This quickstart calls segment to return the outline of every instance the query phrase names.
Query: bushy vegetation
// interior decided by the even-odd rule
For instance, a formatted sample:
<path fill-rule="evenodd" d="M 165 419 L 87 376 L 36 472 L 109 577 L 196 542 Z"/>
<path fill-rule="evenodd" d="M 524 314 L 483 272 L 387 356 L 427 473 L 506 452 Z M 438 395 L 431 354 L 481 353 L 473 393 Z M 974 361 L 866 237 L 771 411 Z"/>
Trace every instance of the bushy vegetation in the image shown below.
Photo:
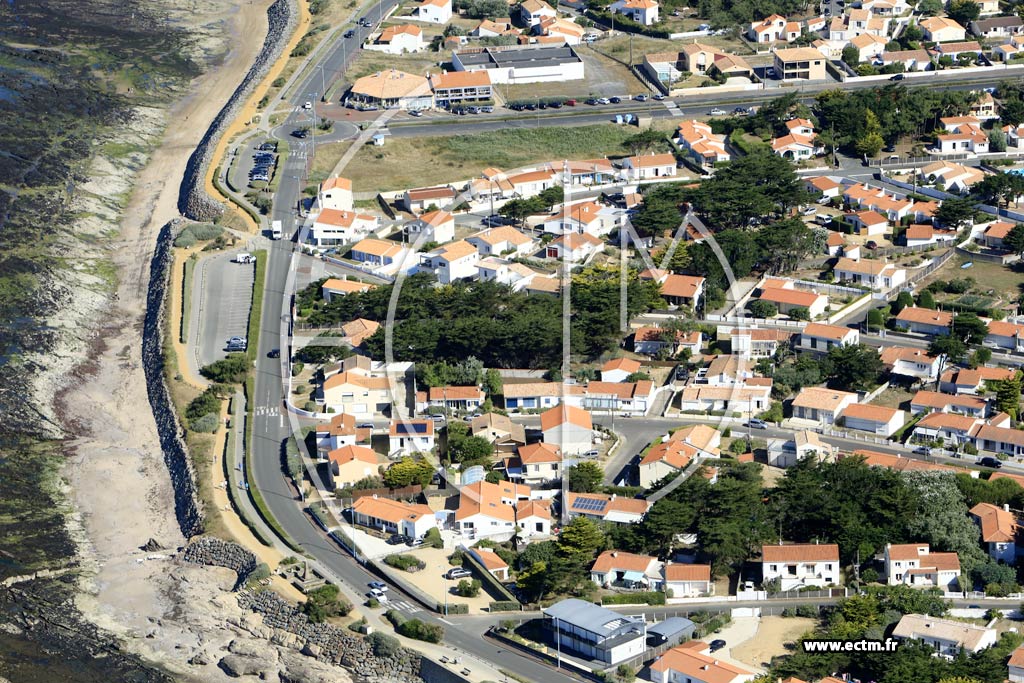
<path fill-rule="evenodd" d="M 401 648 L 400 641 L 394 637 L 381 632 L 375 632 L 367 636 L 367 641 L 371 646 L 375 655 L 380 658 L 390 658 L 395 656 Z"/>
<path fill-rule="evenodd" d="M 384 563 L 392 567 L 406 571 L 418 571 L 423 569 L 426 565 L 422 561 L 411 555 L 395 554 L 384 557 Z"/>
<path fill-rule="evenodd" d="M 440 625 L 429 624 L 417 619 L 408 619 L 396 610 L 389 610 L 385 615 L 394 627 L 397 633 L 407 637 L 433 643 L 438 643 L 443 639 L 444 629 Z"/>
<path fill-rule="evenodd" d="M 175 239 L 174 244 L 176 247 L 183 248 L 191 247 L 199 241 L 205 241 L 220 238 L 224 233 L 223 227 L 217 225 L 205 223 L 195 223 L 187 226 L 181 231 Z"/>
<path fill-rule="evenodd" d="M 226 357 L 204 367 L 199 371 L 203 376 L 215 382 L 226 384 L 238 384 L 245 381 L 250 367 L 249 361 L 244 353 L 229 353 Z"/>
<path fill-rule="evenodd" d="M 310 622 L 315 623 L 322 622 L 329 618 L 347 615 L 353 607 L 341 597 L 338 587 L 332 584 L 328 584 L 307 593 L 307 601 L 302 604 L 302 610 L 307 616 Z"/>
<path fill-rule="evenodd" d="M 561 302 L 556 298 L 509 292 L 505 286 L 495 282 L 458 283 L 444 288 L 435 288 L 430 274 L 417 274 L 403 282 L 395 316 L 393 349 L 396 361 L 435 362 L 440 360 L 456 363 L 473 356 L 487 367 L 558 367 L 562 359 Z M 594 357 L 617 346 L 620 336 L 618 319 L 619 271 L 611 269 L 590 269 L 575 276 L 572 285 L 573 325 L 572 344 L 574 353 Z M 392 291 L 391 286 L 378 287 L 367 292 L 340 297 L 328 304 L 319 302 L 319 285 L 315 283 L 299 294 L 297 306 L 309 312 L 308 321 L 318 324 L 338 323 L 360 317 L 381 321 L 386 319 Z M 628 312 L 630 316 L 662 305 L 657 284 L 631 278 L 628 285 Z M 365 342 L 369 355 L 384 358 L 384 326 Z"/>

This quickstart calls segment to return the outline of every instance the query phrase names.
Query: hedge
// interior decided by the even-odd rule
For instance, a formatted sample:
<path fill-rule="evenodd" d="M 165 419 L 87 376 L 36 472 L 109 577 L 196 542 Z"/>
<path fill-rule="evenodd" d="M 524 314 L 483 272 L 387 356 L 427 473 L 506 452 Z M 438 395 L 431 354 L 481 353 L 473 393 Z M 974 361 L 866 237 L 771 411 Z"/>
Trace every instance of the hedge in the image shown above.
<path fill-rule="evenodd" d="M 640 592 L 623 594 L 607 595 L 602 597 L 602 604 L 609 605 L 636 604 L 661 605 L 666 604 L 666 597 L 664 592 L 650 591 L 652 592 Z"/>
<path fill-rule="evenodd" d="M 671 34 L 670 31 L 648 27 L 623 15 L 601 10 L 588 9 L 584 11 L 585 16 L 599 23 L 613 26 L 619 30 L 646 35 L 654 38 L 669 39 Z"/>
<path fill-rule="evenodd" d="M 521 611 L 522 607 L 520 603 L 513 601 L 493 601 L 489 603 L 489 610 L 492 612 L 498 612 Z"/>
<path fill-rule="evenodd" d="M 469 609 L 467 604 L 461 603 L 448 603 L 447 606 L 443 603 L 437 603 L 435 607 L 435 611 L 440 614 L 446 614 L 468 614 Z"/>
<path fill-rule="evenodd" d="M 385 557 L 383 561 L 389 566 L 407 571 L 417 571 L 425 568 L 425 563 L 415 557 L 410 555 L 393 554 Z"/>

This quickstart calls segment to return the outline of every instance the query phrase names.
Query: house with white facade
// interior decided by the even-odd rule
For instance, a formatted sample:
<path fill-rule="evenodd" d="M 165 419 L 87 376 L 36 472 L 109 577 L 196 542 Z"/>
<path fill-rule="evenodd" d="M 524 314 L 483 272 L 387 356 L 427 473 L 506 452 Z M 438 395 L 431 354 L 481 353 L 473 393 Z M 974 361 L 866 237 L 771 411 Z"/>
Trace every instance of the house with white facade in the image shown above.
<path fill-rule="evenodd" d="M 1015 516 L 1006 506 L 1001 507 L 988 503 L 977 503 L 970 511 L 971 517 L 978 525 L 981 531 L 982 540 L 990 557 L 997 561 L 1012 565 L 1016 563 L 1016 539 L 1019 532 L 1019 526 Z"/>
<path fill-rule="evenodd" d="M 663 566 L 663 589 L 667 592 L 671 591 L 671 596 L 675 598 L 698 597 L 709 597 L 714 595 L 714 584 L 711 578 L 710 565 L 700 564 L 668 563 Z"/>
<path fill-rule="evenodd" d="M 518 527 L 524 536 L 545 536 L 550 534 L 550 527 L 541 526 L 542 532 L 535 531 L 536 527 L 524 529 L 516 523 L 520 513 L 526 514 L 529 507 L 531 517 L 538 518 L 537 511 L 531 498 L 532 492 L 530 487 L 506 481 L 491 483 L 484 480 L 461 487 L 455 518 L 455 526 L 462 535 L 472 540 L 490 538 L 497 541 L 506 540 L 514 535 Z"/>
<path fill-rule="evenodd" d="M 535 243 L 533 239 L 512 226 L 504 226 L 488 229 L 467 237 L 466 241 L 477 247 L 481 257 L 492 256 L 519 257 L 527 256 L 532 252 Z"/>
<path fill-rule="evenodd" d="M 444 243 L 451 242 L 454 238 L 454 216 L 446 210 L 438 210 L 425 213 L 405 224 L 404 228 L 408 241 L 414 244 L 422 237 L 424 242 Z"/>
<path fill-rule="evenodd" d="M 763 583 L 779 578 L 781 591 L 792 590 L 808 586 L 824 587 L 839 584 L 840 576 L 839 547 L 835 544 L 780 544 L 776 545 L 763 545 L 762 550 L 762 567 Z"/>
<path fill-rule="evenodd" d="M 317 194 L 317 206 L 321 209 L 331 209 L 351 212 L 353 208 L 353 203 L 352 183 L 350 179 L 334 176 L 321 182 Z"/>
<path fill-rule="evenodd" d="M 881 360 L 892 374 L 915 378 L 928 381 L 933 381 L 938 378 L 939 369 L 942 363 L 942 358 L 938 356 L 930 356 L 925 349 L 897 346 L 888 346 L 880 349 Z"/>
<path fill-rule="evenodd" d="M 964 41 L 966 37 L 966 29 L 954 20 L 947 17 L 930 17 L 918 23 L 924 34 L 926 39 L 930 41 L 937 42 Z"/>
<path fill-rule="evenodd" d="M 793 416 L 794 418 L 816 422 L 826 425 L 833 425 L 846 408 L 857 402 L 858 394 L 820 387 L 804 387 L 797 395 L 792 402 Z"/>
<path fill-rule="evenodd" d="M 420 0 L 416 16 L 422 21 L 435 24 L 446 24 L 452 19 L 452 0 Z"/>
<path fill-rule="evenodd" d="M 612 494 L 567 492 L 565 501 L 566 511 L 570 519 L 579 516 L 583 516 L 598 522 L 605 522 L 623 524 L 634 524 L 643 520 L 653 503 L 643 499 L 633 498 Z"/>
<path fill-rule="evenodd" d="M 804 458 L 813 457 L 818 462 L 829 462 L 834 461 L 839 449 L 823 441 L 815 431 L 803 430 L 795 433 L 791 439 L 769 439 L 768 444 L 768 464 L 773 467 L 786 468 L 791 467 Z"/>
<path fill-rule="evenodd" d="M 543 0 L 525 0 L 517 6 L 520 21 L 528 27 L 539 25 L 544 19 L 557 17 L 557 13 L 553 7 Z"/>
<path fill-rule="evenodd" d="M 931 412 L 954 413 L 976 418 L 985 418 L 988 411 L 988 401 L 980 397 L 967 394 L 956 395 L 933 391 L 922 390 L 917 392 L 911 400 L 910 408 L 912 413 Z"/>
<path fill-rule="evenodd" d="M 644 26 L 650 26 L 658 22 L 659 18 L 659 3 L 654 0 L 617 0 L 609 6 L 609 10 L 616 13 L 621 14 Z"/>
<path fill-rule="evenodd" d="M 904 425 L 906 416 L 902 410 L 876 405 L 857 403 L 847 406 L 841 415 L 845 428 L 872 433 L 878 436 L 889 437 Z"/>
<path fill-rule="evenodd" d="M 378 218 L 373 215 L 335 209 L 324 209 L 314 218 L 309 240 L 316 246 L 325 246 L 349 243 L 360 239 L 378 228 Z"/>
<path fill-rule="evenodd" d="M 402 534 L 414 539 L 422 539 L 430 528 L 436 528 L 437 524 L 434 512 L 426 505 L 409 503 L 382 498 L 373 495 L 357 497 L 352 506 L 352 518 L 354 524 L 380 530 L 385 532 Z"/>
<path fill-rule="evenodd" d="M 895 325 L 900 329 L 916 333 L 935 336 L 948 334 L 953 318 L 953 313 L 946 311 L 941 311 L 913 306 L 909 306 L 902 309 L 896 317 Z"/>
<path fill-rule="evenodd" d="M 883 259 L 875 260 L 857 260 L 841 257 L 834 268 L 834 273 L 836 280 L 841 282 L 845 281 L 866 286 L 875 290 L 890 289 L 906 282 L 906 269 L 899 268 Z"/>
<path fill-rule="evenodd" d="M 393 454 L 399 451 L 408 452 L 424 452 L 431 451 L 435 445 L 435 433 L 433 420 L 425 419 L 400 419 L 391 421 L 389 432 L 389 453 Z"/>
<path fill-rule="evenodd" d="M 604 250 L 605 243 L 598 238 L 588 233 L 569 233 L 560 236 L 548 244 L 545 250 L 546 258 L 565 260 L 573 264 L 583 263 L 596 254 Z"/>
<path fill-rule="evenodd" d="M 579 455 L 591 450 L 593 442 L 593 423 L 589 412 L 581 408 L 563 404 L 549 409 L 540 415 L 540 423 L 544 442 L 560 447 L 563 453 L 570 455 Z"/>
<path fill-rule="evenodd" d="M 520 446 L 517 450 L 521 468 L 521 473 L 516 480 L 529 485 L 538 485 L 560 479 L 563 473 L 562 468 L 563 457 L 560 448 L 555 444 L 541 442 Z"/>
<path fill-rule="evenodd" d="M 689 641 L 664 653 L 650 665 L 651 683 L 747 683 L 756 677 L 755 673 L 711 654 L 707 644 L 700 641 Z"/>
<path fill-rule="evenodd" d="M 636 373 L 639 373 L 642 367 L 639 361 L 629 358 L 622 357 L 608 360 L 600 369 L 602 382 L 626 382 L 628 377 Z"/>
<path fill-rule="evenodd" d="M 909 544 L 886 544 L 883 554 L 884 574 L 888 585 L 906 585 L 914 587 L 938 587 L 946 591 L 955 590 L 961 568 L 957 552 L 932 552 L 928 543 Z"/>
<path fill-rule="evenodd" d="M 1005 321 L 999 321 L 993 320 L 988 323 L 988 334 L 984 341 L 985 345 L 1015 352 L 1024 351 L 1024 324 Z"/>
<path fill-rule="evenodd" d="M 639 181 L 665 177 L 671 177 L 677 175 L 677 163 L 674 155 L 670 153 L 656 153 L 652 153 L 645 155 L 627 157 L 622 163 L 623 173 L 625 180 Z"/>
<path fill-rule="evenodd" d="M 800 333 L 800 339 L 798 347 L 800 350 L 826 353 L 835 346 L 857 345 L 859 341 L 859 329 L 819 323 L 808 323 Z"/>
<path fill-rule="evenodd" d="M 591 581 L 599 587 L 604 588 L 624 587 L 633 589 L 640 588 L 647 590 L 656 589 L 660 586 L 663 563 L 654 557 L 615 550 L 605 550 L 595 560 L 590 570 Z"/>
<path fill-rule="evenodd" d="M 961 652 L 976 653 L 995 644 L 998 638 L 998 632 L 994 629 L 963 622 L 915 614 L 907 614 L 902 617 L 892 632 L 894 638 L 919 640 L 935 649 L 938 655 L 950 659 L 957 657 Z"/>
<path fill-rule="evenodd" d="M 521 291 L 529 286 L 539 274 L 523 264 L 494 257 L 481 258 L 477 266 L 478 279 L 483 282 L 494 281 L 507 285 L 514 291 Z"/>
<path fill-rule="evenodd" d="M 420 256 L 419 272 L 430 272 L 436 275 L 439 283 L 444 284 L 450 284 L 458 280 L 477 277 L 477 266 L 480 257 L 476 247 L 464 239 L 437 248 Z"/>
<path fill-rule="evenodd" d="M 422 51 L 426 46 L 423 40 L 422 28 L 411 24 L 403 24 L 401 25 L 393 25 L 385 27 L 373 41 L 364 45 L 364 49 L 398 55 Z"/>

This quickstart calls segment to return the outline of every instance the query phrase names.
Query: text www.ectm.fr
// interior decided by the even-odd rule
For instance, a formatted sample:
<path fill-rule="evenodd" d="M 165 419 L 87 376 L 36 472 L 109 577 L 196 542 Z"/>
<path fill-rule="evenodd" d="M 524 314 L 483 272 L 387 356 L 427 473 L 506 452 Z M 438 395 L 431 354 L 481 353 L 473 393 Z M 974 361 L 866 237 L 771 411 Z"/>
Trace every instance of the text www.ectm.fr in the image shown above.
<path fill-rule="evenodd" d="M 895 652 L 900 642 L 892 638 L 883 640 L 804 640 L 802 644 L 804 651 L 809 653 L 820 652 L 824 653 L 857 652 Z"/>

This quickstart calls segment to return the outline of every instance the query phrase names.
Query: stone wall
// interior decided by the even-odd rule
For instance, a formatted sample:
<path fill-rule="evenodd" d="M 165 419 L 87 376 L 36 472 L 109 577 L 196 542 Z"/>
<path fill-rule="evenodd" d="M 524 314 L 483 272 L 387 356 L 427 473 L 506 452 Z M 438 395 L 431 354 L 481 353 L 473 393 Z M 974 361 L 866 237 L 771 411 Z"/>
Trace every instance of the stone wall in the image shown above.
<path fill-rule="evenodd" d="M 225 567 L 235 572 L 238 577 L 235 589 L 242 585 L 257 567 L 257 558 L 253 553 L 242 546 L 213 537 L 206 536 L 195 539 L 186 546 L 181 556 L 184 561 L 200 565 Z"/>
<path fill-rule="evenodd" d="M 297 0 L 277 0 L 268 9 L 268 31 L 261 49 L 249 71 L 213 121 L 188 162 L 179 191 L 178 208 L 180 213 L 193 220 L 207 222 L 215 220 L 223 211 L 222 203 L 206 194 L 204 179 L 212 160 L 211 156 L 228 124 L 235 119 L 238 111 L 255 86 L 266 74 L 286 45 L 298 18 Z"/>
<path fill-rule="evenodd" d="M 304 613 L 271 591 L 248 592 L 243 590 L 238 596 L 239 605 L 261 616 L 266 637 L 280 639 L 280 632 L 292 634 L 306 655 L 321 661 L 344 667 L 352 672 L 358 679 L 383 683 L 422 683 L 420 676 L 420 654 L 403 648 L 392 658 L 377 658 L 363 637 L 345 629 L 326 623 L 310 623 Z"/>

